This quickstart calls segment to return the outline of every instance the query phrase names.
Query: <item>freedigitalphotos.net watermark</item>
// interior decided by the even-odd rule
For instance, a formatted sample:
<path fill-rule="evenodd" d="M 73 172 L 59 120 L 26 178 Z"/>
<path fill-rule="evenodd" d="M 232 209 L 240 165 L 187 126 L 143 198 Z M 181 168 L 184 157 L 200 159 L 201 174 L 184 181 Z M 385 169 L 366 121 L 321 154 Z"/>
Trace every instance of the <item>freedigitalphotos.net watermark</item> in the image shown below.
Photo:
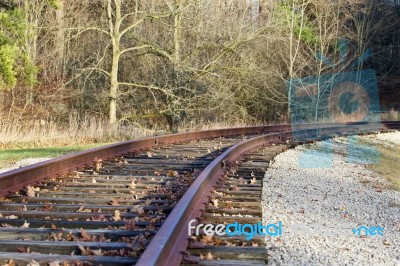
<path fill-rule="evenodd" d="M 289 236 L 294 235 L 302 235 L 306 237 L 327 237 L 350 236 L 352 235 L 357 236 L 384 236 L 384 228 L 380 226 L 368 226 L 364 225 L 356 227 L 351 227 L 350 225 L 342 224 L 318 224 L 314 223 L 310 224 L 288 224 L 284 226 L 281 221 L 275 224 L 271 223 L 264 226 L 261 222 L 254 224 L 241 224 L 237 222 L 228 224 L 196 224 L 196 219 L 192 219 L 188 224 L 188 236 L 198 236 L 203 234 L 207 236 L 245 236 L 247 241 L 251 240 L 256 236 L 261 236 L 280 237 L 284 239 Z"/>
<path fill-rule="evenodd" d="M 199 236 L 202 230 L 205 235 L 210 236 L 215 236 L 213 235 L 222 236 L 245 236 L 247 241 L 252 240 L 254 236 L 268 236 L 275 237 L 282 236 L 283 231 L 282 226 L 282 222 L 279 222 L 276 224 L 271 223 L 264 226 L 259 222 L 256 224 L 241 224 L 237 222 L 228 224 L 219 224 L 215 225 L 211 224 L 203 224 L 193 225 L 196 221 L 196 219 L 192 219 L 188 225 L 188 235 L 190 236 L 194 235 Z"/>

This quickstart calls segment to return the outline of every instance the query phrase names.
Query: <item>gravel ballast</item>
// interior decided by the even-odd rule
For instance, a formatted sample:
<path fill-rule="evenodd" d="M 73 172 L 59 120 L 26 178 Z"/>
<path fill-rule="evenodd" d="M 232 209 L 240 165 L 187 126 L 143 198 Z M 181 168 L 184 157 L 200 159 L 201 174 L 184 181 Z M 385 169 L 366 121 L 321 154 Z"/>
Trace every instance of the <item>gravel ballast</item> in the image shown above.
<path fill-rule="evenodd" d="M 386 180 L 370 170 L 363 164 L 349 163 L 347 153 L 349 144 L 345 138 L 339 138 L 331 142 L 321 142 L 311 145 L 298 146 L 294 149 L 279 154 L 274 160 L 265 175 L 263 189 L 263 224 L 283 222 L 283 237 L 266 237 L 266 247 L 270 256 L 268 265 L 400 265 L 400 192 L 388 189 Z M 332 166 L 324 168 L 305 168 L 299 164 L 299 158 L 312 148 L 324 147 L 333 143 L 333 156 L 328 152 L 315 153 L 306 157 L 307 165 L 317 165 L 325 161 L 333 161 Z M 400 133 L 396 132 L 364 137 L 369 141 L 382 142 L 383 144 L 400 145 Z M 368 227 L 373 226 L 384 228 L 383 235 L 367 236 L 354 234 L 352 230 L 364 225 Z"/>

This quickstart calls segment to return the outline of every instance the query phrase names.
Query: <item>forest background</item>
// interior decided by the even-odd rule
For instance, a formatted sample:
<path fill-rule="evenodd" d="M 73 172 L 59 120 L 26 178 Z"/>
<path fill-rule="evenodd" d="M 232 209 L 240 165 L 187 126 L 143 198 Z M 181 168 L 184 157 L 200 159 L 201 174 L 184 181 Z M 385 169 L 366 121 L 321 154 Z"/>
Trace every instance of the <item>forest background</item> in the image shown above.
<path fill-rule="evenodd" d="M 320 53 L 334 62 L 340 62 L 340 40 L 346 40 L 349 44 L 346 60 L 339 70 L 346 71 L 355 60 L 369 48 L 373 54 L 372 58 L 359 65 L 359 69 L 374 69 L 377 74 L 383 120 L 398 120 L 400 73 L 400 3 L 395 1 L 361 0 L 332 1 L 310 0 L 39 0 L 2 0 L 0 7 L 0 148 L 5 149 L 113 141 L 169 132 L 240 125 L 289 123 L 286 83 L 288 79 L 320 75 L 337 71 L 324 64 L 315 55 Z"/>

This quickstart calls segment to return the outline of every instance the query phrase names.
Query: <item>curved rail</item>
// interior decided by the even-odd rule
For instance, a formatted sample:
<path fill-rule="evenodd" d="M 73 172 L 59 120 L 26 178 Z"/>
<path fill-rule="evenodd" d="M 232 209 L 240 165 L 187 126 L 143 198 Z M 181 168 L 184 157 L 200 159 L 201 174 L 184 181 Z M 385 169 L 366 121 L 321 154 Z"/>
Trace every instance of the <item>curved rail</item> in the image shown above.
<path fill-rule="evenodd" d="M 208 196 L 210 196 L 212 189 L 216 182 L 216 177 L 223 174 L 224 165 L 235 160 L 244 153 L 263 145 L 277 142 L 283 139 L 291 139 L 294 132 L 297 137 L 303 136 L 308 138 L 325 137 L 333 134 L 337 134 L 349 132 L 357 133 L 366 132 L 374 130 L 400 129 L 400 122 L 385 122 L 383 123 L 361 123 L 343 124 L 339 126 L 330 123 L 331 127 L 317 128 L 264 135 L 239 143 L 227 150 L 206 167 L 187 191 L 178 203 L 142 255 L 136 265 L 142 266 L 157 265 L 178 265 L 181 263 L 185 249 L 188 243 L 187 226 L 190 220 L 194 219 L 200 215 Z"/>
<path fill-rule="evenodd" d="M 0 197 L 7 195 L 8 193 L 17 191 L 30 184 L 38 183 L 46 178 L 63 174 L 69 171 L 78 169 L 83 166 L 91 164 L 96 157 L 104 159 L 111 158 L 130 152 L 135 151 L 152 148 L 160 144 L 171 144 L 179 142 L 210 138 L 235 136 L 249 134 L 279 131 L 287 131 L 291 130 L 291 125 L 275 125 L 271 126 L 260 126 L 233 128 L 200 131 L 145 138 L 117 143 L 67 155 L 43 162 L 24 167 L 0 174 Z M 333 127 L 345 124 L 333 123 L 328 123 L 324 124 L 308 124 L 296 125 L 296 128 L 305 128 Z M 344 125 L 359 126 L 367 124 L 372 125 L 380 125 L 380 123 L 372 123 L 358 122 L 356 123 L 348 123 Z"/>
<path fill-rule="evenodd" d="M 255 133 L 259 133 L 275 131 L 285 131 L 290 130 L 290 125 L 280 125 L 276 126 L 262 126 L 235 128 L 190 132 L 145 138 L 117 143 L 84 151 L 71 154 L 11 171 L 0 174 L 0 197 L 7 195 L 10 192 L 15 192 L 27 185 L 37 183 L 47 178 L 63 174 L 69 171 L 78 169 L 86 165 L 91 164 L 96 157 L 104 159 L 115 157 L 129 152 L 148 149 L 161 144 L 171 144 L 179 142 L 201 139 L 242 135 Z M 303 125 L 306 127 L 311 125 Z"/>

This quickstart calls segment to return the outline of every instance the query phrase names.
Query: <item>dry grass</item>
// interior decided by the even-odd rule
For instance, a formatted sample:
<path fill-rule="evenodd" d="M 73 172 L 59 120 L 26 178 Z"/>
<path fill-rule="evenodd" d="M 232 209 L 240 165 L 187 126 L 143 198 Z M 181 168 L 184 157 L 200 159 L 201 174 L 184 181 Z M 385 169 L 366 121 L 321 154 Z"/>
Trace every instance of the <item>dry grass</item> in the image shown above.
<path fill-rule="evenodd" d="M 384 147 L 378 147 L 381 154 L 380 161 L 378 164 L 373 164 L 372 169 L 377 172 L 384 176 L 390 183 L 390 187 L 395 190 L 400 191 L 400 173 L 399 169 L 400 159 L 400 147 L 386 148 L 388 147 L 382 148 Z"/>
<path fill-rule="evenodd" d="M 102 120 L 94 117 L 86 117 L 79 119 L 75 116 L 70 115 L 69 122 L 65 125 L 60 125 L 54 121 L 36 120 L 23 122 L 16 120 L 0 120 L 0 149 L 7 150 L 18 149 L 56 147 L 62 146 L 81 145 L 96 143 L 108 143 L 157 135 L 166 134 L 170 132 L 156 129 L 146 129 L 138 125 L 120 126 L 117 128 L 110 127 L 106 120 Z M 244 121 L 238 121 L 230 123 L 224 122 L 196 122 L 198 123 L 184 121 L 178 132 L 184 132 L 198 130 L 203 130 L 232 127 L 247 126 L 250 125 Z"/>
<path fill-rule="evenodd" d="M 75 117 L 70 117 L 68 125 L 61 126 L 53 121 L 38 120 L 21 122 L 16 120 L 0 121 L 0 149 L 32 148 L 71 145 L 77 145 L 102 142 L 105 143 L 149 136 L 156 134 L 156 130 L 150 130 L 134 126 L 122 126 L 118 128 L 111 128 L 106 121 L 94 118 L 86 118 L 79 120 Z"/>

